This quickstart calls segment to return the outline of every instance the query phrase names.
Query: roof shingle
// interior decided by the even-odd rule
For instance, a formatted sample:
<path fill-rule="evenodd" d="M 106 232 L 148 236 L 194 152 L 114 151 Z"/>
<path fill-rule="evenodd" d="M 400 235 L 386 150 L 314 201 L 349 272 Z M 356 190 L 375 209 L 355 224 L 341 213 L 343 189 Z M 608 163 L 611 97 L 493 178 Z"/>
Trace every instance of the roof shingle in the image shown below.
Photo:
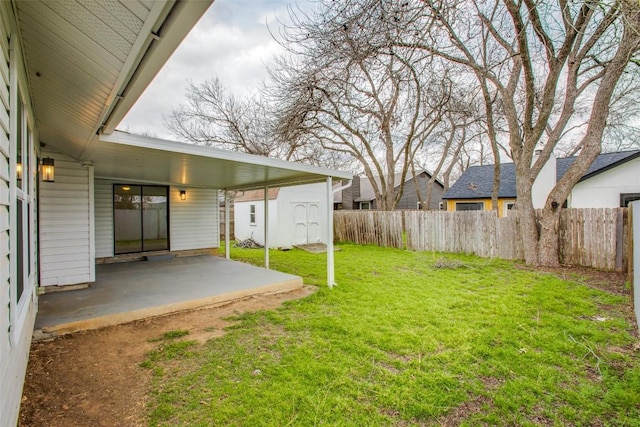
<path fill-rule="evenodd" d="M 491 198 L 493 182 L 494 165 L 486 165 L 482 166 L 473 166 L 467 169 L 463 174 L 445 194 L 442 199 L 481 199 Z M 585 180 L 618 165 L 640 156 L 640 150 L 608 153 L 599 155 L 580 181 Z M 502 163 L 500 167 L 500 179 L 499 198 L 517 198 L 515 174 L 515 167 L 513 163 Z M 559 180 L 566 172 L 576 157 L 568 157 L 556 159 L 556 179 Z"/>

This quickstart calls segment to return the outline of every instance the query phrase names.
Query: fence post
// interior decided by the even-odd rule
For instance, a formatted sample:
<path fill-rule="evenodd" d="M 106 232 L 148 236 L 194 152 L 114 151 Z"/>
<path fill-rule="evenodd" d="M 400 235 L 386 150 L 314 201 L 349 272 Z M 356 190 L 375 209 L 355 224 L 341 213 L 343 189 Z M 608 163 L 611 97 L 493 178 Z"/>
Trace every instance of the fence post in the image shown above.
<path fill-rule="evenodd" d="M 640 326 L 640 269 L 634 268 L 640 265 L 640 244 L 636 244 L 636 239 L 640 239 L 640 201 L 634 201 L 629 204 L 628 216 L 629 220 L 629 229 L 628 233 L 629 237 L 628 244 L 629 251 L 628 262 L 628 272 L 631 285 L 631 304 L 636 317 L 636 322 L 639 328 Z M 634 215 L 636 209 L 638 214 Z"/>

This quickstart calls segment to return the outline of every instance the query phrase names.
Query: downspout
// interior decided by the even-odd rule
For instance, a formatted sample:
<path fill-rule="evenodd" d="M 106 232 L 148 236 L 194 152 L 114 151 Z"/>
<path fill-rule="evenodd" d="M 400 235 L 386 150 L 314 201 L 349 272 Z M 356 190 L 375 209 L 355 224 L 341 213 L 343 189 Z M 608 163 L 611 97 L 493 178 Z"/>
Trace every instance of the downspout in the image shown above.
<path fill-rule="evenodd" d="M 333 226 L 333 206 L 334 194 L 347 188 L 351 187 L 353 181 L 349 180 L 347 184 L 333 189 L 332 186 L 332 177 L 327 177 L 327 235 L 327 284 L 329 288 L 331 288 L 336 285 L 335 280 L 334 255 L 334 246 L 333 241 L 334 237 Z"/>

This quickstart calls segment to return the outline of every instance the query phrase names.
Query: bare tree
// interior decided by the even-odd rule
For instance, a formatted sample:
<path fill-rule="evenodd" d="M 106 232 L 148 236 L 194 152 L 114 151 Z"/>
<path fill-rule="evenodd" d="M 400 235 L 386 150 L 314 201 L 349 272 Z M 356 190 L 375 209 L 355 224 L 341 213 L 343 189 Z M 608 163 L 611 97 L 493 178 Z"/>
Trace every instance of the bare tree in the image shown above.
<path fill-rule="evenodd" d="M 521 222 L 526 262 L 535 264 L 558 265 L 558 242 L 557 227 L 560 208 L 573 187 L 600 153 L 602 139 L 616 87 L 640 47 L 640 9 L 629 1 L 609 2 L 596 1 L 539 3 L 529 0 L 515 2 L 505 1 L 471 5 L 466 2 L 428 2 L 428 9 L 433 20 L 430 29 L 430 40 L 438 44 L 424 43 L 421 47 L 450 61 L 464 65 L 472 70 L 481 86 L 485 86 L 501 105 L 507 124 L 507 135 L 516 168 L 517 206 L 524 214 Z M 548 196 L 538 223 L 532 201 L 532 184 L 575 117 L 575 107 L 580 104 L 589 111 L 589 121 L 578 142 L 582 150 L 567 172 L 557 183 Z M 476 35 L 460 26 L 461 18 L 475 23 L 471 28 L 478 28 L 490 38 L 477 49 L 472 37 Z M 543 152 L 534 164 L 534 151 L 540 146 Z"/>
<path fill-rule="evenodd" d="M 366 38 L 366 28 L 345 25 L 334 28 L 336 22 L 344 22 L 344 11 L 337 9 L 332 17 L 326 16 L 327 8 L 313 16 L 291 17 L 295 24 L 284 33 L 284 42 L 293 58 L 282 58 L 271 74 L 275 85 L 271 92 L 279 108 L 279 136 L 285 141 L 313 141 L 327 150 L 353 156 L 373 185 L 379 209 L 387 210 L 394 209 L 402 196 L 407 175 L 416 155 L 439 125 L 452 95 L 454 83 L 446 67 L 429 66 L 431 56 L 418 51 L 397 54 L 390 46 L 374 46 L 363 42 Z M 401 176 L 396 183 L 396 172 Z"/>
<path fill-rule="evenodd" d="M 209 146 L 252 154 L 331 167 L 342 167 L 349 162 L 335 153 L 324 152 L 300 139 L 294 139 L 284 142 L 278 139 L 274 131 L 273 116 L 265 98 L 258 95 L 239 98 L 227 93 L 219 79 L 214 78 L 198 85 L 190 83 L 188 90 L 186 103 L 173 110 L 169 117 L 165 118 L 165 126 L 179 138 L 195 144 Z"/>
<path fill-rule="evenodd" d="M 632 0 L 592 0 L 572 1 L 496 0 L 481 2 L 466 0 L 383 1 L 347 0 L 352 19 L 346 26 L 360 25 L 375 28 L 368 43 L 393 45 L 395 50 L 425 51 L 461 68 L 461 76 L 466 73 L 469 80 L 473 79 L 483 94 L 488 136 L 498 165 L 499 142 L 504 140 L 515 163 L 518 200 L 517 207 L 522 213 L 521 227 L 527 263 L 558 265 L 558 242 L 557 227 L 560 208 L 575 184 L 601 152 L 603 136 L 614 105 L 631 96 L 637 98 L 637 91 L 627 92 L 627 96 L 616 97 L 624 92 L 621 88 L 632 73 L 637 73 L 638 51 L 640 47 L 640 7 Z M 580 151 L 569 169 L 549 193 L 541 215 L 537 219 L 532 200 L 533 183 L 557 146 L 570 136 Z M 390 41 L 384 38 L 395 27 L 397 37 Z M 535 149 L 542 149 L 541 155 L 534 161 Z"/>

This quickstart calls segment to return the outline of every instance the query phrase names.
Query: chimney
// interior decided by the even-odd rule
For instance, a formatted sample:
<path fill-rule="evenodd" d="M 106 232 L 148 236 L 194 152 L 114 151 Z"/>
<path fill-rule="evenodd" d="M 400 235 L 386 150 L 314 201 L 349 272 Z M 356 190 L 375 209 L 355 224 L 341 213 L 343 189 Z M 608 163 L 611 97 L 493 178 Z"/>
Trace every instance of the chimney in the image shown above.
<path fill-rule="evenodd" d="M 532 188 L 532 201 L 534 209 L 539 209 L 543 208 L 549 194 L 556 184 L 556 157 L 552 152 L 549 158 L 534 181 Z M 536 149 L 532 161 L 532 165 L 536 163 L 542 152 L 542 149 Z"/>
<path fill-rule="evenodd" d="M 354 200 L 360 196 L 360 177 L 354 174 L 351 187 L 342 190 L 342 203 L 343 209 L 350 210 L 354 209 Z"/>

